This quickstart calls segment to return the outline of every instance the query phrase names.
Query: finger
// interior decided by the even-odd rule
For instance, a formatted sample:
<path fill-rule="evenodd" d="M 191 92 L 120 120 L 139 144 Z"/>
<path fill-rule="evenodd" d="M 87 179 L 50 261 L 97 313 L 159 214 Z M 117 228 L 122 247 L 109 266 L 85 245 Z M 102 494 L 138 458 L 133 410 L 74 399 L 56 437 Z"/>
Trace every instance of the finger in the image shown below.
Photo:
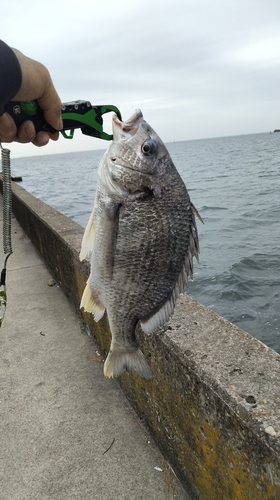
<path fill-rule="evenodd" d="M 43 109 L 45 118 L 50 125 L 57 130 L 62 130 L 63 126 L 61 115 L 61 105 L 62 107 L 61 101 L 53 85 L 53 84 L 51 79 L 49 75 L 49 80 L 45 88 L 43 95 L 39 99 L 38 97 L 38 102 L 39 106 Z"/>
<path fill-rule="evenodd" d="M 15 138 L 17 134 L 17 128 L 14 121 L 11 116 L 7 113 L 4 113 L 0 118 L 0 140 L 3 142 L 12 142 Z"/>
<path fill-rule="evenodd" d="M 44 146 L 48 143 L 50 139 L 55 141 L 58 139 L 59 135 L 59 133 L 57 132 L 53 134 L 48 133 L 43 131 L 41 131 L 37 133 L 36 136 L 32 142 L 35 146 L 40 147 Z"/>
<path fill-rule="evenodd" d="M 55 108 L 44 110 L 44 116 L 46 120 L 46 122 L 50 124 L 55 130 L 62 130 L 63 128 L 63 124 L 61 116 L 61 104 L 59 100 L 59 107 Z"/>
<path fill-rule="evenodd" d="M 49 138 L 53 141 L 57 141 L 59 138 L 59 132 L 54 132 L 56 133 L 51 134 L 53 133 L 49 133 Z"/>
<path fill-rule="evenodd" d="M 29 121 L 26 121 L 19 127 L 16 141 L 22 143 L 27 143 L 31 142 L 35 139 L 36 133 L 36 131 L 34 125 L 32 121 L 28 120 Z"/>

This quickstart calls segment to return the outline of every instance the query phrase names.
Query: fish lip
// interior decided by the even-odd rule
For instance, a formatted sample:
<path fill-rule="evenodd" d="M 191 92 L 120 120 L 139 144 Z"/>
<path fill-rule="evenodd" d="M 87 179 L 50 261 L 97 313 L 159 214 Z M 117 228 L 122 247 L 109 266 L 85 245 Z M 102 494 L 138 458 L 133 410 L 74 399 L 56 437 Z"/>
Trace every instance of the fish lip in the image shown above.
<path fill-rule="evenodd" d="M 143 118 L 143 115 L 140 109 L 136 109 L 133 115 L 127 120 L 123 122 L 123 129 L 125 129 L 129 130 L 137 125 L 137 129 L 139 125 L 139 122 L 141 122 Z"/>
<path fill-rule="evenodd" d="M 129 119 L 125 121 L 121 121 L 115 113 L 112 118 L 113 138 L 114 142 L 122 140 L 128 140 L 134 136 L 137 133 L 139 126 L 143 120 L 143 115 L 140 109 L 137 109 L 133 115 Z"/>

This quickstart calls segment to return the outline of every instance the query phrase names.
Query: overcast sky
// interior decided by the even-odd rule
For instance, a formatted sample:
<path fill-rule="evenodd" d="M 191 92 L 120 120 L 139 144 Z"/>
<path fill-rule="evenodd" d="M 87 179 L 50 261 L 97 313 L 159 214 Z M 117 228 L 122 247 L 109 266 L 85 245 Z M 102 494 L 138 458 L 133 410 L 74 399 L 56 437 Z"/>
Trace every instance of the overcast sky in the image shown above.
<path fill-rule="evenodd" d="M 5 42 L 46 65 L 63 102 L 79 99 L 89 100 L 94 104 L 115 104 L 121 111 L 124 119 L 130 118 L 136 108 L 140 108 L 145 118 L 165 142 L 243 134 L 266 132 L 280 127 L 280 0 L 50 0 L 43 2 L 32 0 L 1 1 L 1 37 Z M 78 132 L 72 141 L 60 138 L 58 142 L 39 149 L 32 145 L 11 145 L 13 157 L 107 148 L 107 142 L 84 136 Z M 106 121 L 106 131 L 111 133 L 111 123 Z"/>

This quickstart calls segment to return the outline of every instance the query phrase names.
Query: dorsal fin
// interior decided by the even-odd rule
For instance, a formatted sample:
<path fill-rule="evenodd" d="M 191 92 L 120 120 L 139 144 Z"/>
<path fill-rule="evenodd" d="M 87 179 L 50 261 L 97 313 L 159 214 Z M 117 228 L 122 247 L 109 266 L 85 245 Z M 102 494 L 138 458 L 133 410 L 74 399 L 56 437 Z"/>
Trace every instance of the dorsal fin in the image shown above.
<path fill-rule="evenodd" d="M 178 277 L 177 281 L 171 294 L 167 300 L 157 312 L 146 321 L 140 321 L 141 327 L 144 333 L 149 334 L 151 333 L 159 327 L 165 324 L 170 318 L 173 314 L 176 301 L 178 297 L 184 290 L 185 285 L 187 285 L 187 275 L 186 270 L 184 265 Z"/>
<path fill-rule="evenodd" d="M 193 220 L 190 226 L 190 235 L 188 251 L 183 265 L 171 294 L 169 297 L 159 310 L 146 321 L 140 321 L 141 327 L 144 333 L 149 334 L 167 322 L 173 314 L 176 301 L 179 295 L 184 292 L 184 288 L 188 285 L 188 277 L 193 275 L 193 257 L 195 256 L 198 262 L 199 260 L 199 244 L 195 219 L 195 214 L 203 222 L 194 206 L 192 205 Z"/>

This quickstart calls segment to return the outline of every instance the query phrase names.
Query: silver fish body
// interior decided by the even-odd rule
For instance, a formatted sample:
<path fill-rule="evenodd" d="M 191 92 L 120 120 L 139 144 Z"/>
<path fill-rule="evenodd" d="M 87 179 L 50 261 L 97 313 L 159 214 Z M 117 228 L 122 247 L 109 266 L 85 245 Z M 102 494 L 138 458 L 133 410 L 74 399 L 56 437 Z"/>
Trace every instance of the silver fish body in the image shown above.
<path fill-rule="evenodd" d="M 112 336 L 111 348 L 104 366 L 104 374 L 108 377 L 115 377 L 126 370 L 130 372 L 136 371 L 142 378 L 152 379 L 152 372 L 142 352 L 138 346 L 135 334 L 136 325 L 140 321 L 142 330 L 148 334 L 166 322 L 172 315 L 177 297 L 182 292 L 193 269 L 193 255 L 198 259 L 199 247 L 195 218 L 196 211 L 191 202 L 185 186 L 170 157 L 166 148 L 158 136 L 145 121 L 139 109 L 129 120 L 122 122 L 115 115 L 113 119 L 113 141 L 100 163 L 94 207 L 84 235 L 80 256 L 81 260 L 91 253 L 91 271 L 81 302 L 81 307 L 93 314 L 96 321 L 100 320 L 106 309 Z"/>

